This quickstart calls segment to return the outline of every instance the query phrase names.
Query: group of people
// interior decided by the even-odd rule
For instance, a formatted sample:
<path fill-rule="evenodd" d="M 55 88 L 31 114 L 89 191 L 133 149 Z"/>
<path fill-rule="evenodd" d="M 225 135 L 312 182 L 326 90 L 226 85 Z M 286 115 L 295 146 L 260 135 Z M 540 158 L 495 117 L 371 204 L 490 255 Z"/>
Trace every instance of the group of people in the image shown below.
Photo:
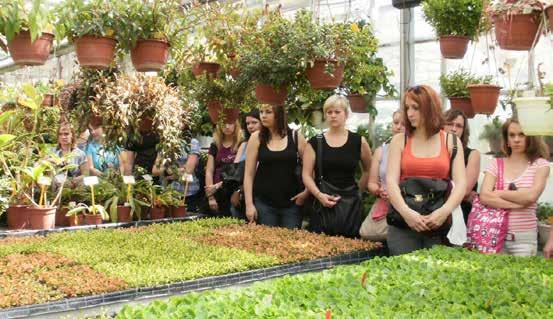
<path fill-rule="evenodd" d="M 182 182 L 176 177 L 186 172 L 194 176 L 186 194 L 189 212 L 195 210 L 205 197 L 210 213 L 217 216 L 232 216 L 265 225 L 292 228 L 301 228 L 305 211 L 309 211 L 309 230 L 335 235 L 386 240 L 391 255 L 396 255 L 446 243 L 444 233 L 453 211 L 460 206 L 466 222 L 471 211 L 472 200 L 476 196 L 488 207 L 509 209 L 508 239 L 504 247 L 504 253 L 523 256 L 537 255 L 537 201 L 544 189 L 549 172 L 549 150 L 540 137 L 525 136 L 516 118 L 507 120 L 502 129 L 504 159 L 502 171 L 504 186 L 501 191 L 495 187 L 500 168 L 494 160 L 487 168 L 478 195 L 477 184 L 480 173 L 480 152 L 468 147 L 469 129 L 467 117 L 462 111 L 452 109 L 444 114 L 438 94 L 430 86 L 422 85 L 407 89 L 400 110 L 393 114 L 392 139 L 372 152 L 368 142 L 363 136 L 346 129 L 346 122 L 350 111 L 348 98 L 335 94 L 325 101 L 323 108 L 327 130 L 307 141 L 300 132 L 289 128 L 284 106 L 263 105 L 245 115 L 243 123 L 217 124 L 208 154 L 204 177 L 199 174 L 200 148 L 197 140 L 192 139 L 187 150 L 183 149 L 176 172 L 168 170 L 161 158 L 156 158 L 155 146 L 157 142 L 155 134 L 145 133 L 142 143 L 116 152 L 103 150 L 101 138 L 101 127 L 90 128 L 91 136 L 80 151 L 69 127 L 59 127 L 57 153 L 76 152 L 73 161 L 78 166 L 71 174 L 74 184 L 82 174 L 100 175 L 108 168 L 119 168 L 123 174 L 130 174 L 133 164 L 139 165 L 163 182 L 183 191 Z M 421 178 L 448 181 L 452 186 L 437 207 L 426 215 L 416 211 L 405 199 L 404 181 L 411 178 Z M 368 216 L 364 218 L 361 194 L 366 190 L 379 197 Z M 544 250 L 547 257 L 553 253 L 553 237 Z M 233 171 L 238 177 L 230 187 L 227 178 Z M 391 211 L 403 223 L 391 222 Z"/>

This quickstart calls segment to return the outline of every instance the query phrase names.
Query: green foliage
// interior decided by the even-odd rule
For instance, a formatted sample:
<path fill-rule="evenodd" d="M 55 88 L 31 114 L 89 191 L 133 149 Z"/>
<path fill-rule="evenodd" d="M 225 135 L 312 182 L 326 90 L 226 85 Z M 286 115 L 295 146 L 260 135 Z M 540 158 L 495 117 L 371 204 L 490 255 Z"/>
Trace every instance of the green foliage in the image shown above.
<path fill-rule="evenodd" d="M 523 14 L 529 14 L 535 11 L 543 11 L 543 1 L 537 0 L 518 0 L 514 2 L 507 0 L 496 0 L 489 6 L 488 11 L 491 15 L 500 15 Z"/>
<path fill-rule="evenodd" d="M 422 7 L 426 21 L 434 27 L 438 36 L 446 36 L 450 35 L 459 36 L 466 36 L 474 39 L 479 34 L 479 27 L 484 7 L 483 0 L 426 0 L 422 2 Z"/>
<path fill-rule="evenodd" d="M 123 18 L 121 14 L 123 11 L 123 2 L 119 1 L 101 0 L 65 0 L 57 5 L 55 9 L 56 15 L 58 19 L 55 25 L 57 32 L 60 35 L 59 40 L 66 36 L 71 41 L 75 38 L 87 35 L 107 37 L 117 37 L 121 35 Z"/>
<path fill-rule="evenodd" d="M 321 272 L 292 276 L 256 283 L 250 287 L 238 289 L 225 289 L 191 293 L 173 298 L 166 302 L 157 301 L 145 306 L 132 307 L 126 306 L 116 318 L 175 318 L 179 317 L 202 318 L 323 318 L 329 309 L 332 318 L 410 318 L 415 315 L 422 318 L 546 318 L 553 310 L 553 292 L 551 288 L 553 277 L 553 264 L 541 257 L 524 258 L 504 255 L 485 255 L 460 249 L 448 248 L 444 246 L 396 257 L 386 258 L 377 257 L 359 265 L 341 266 Z"/>
<path fill-rule="evenodd" d="M 536 213 L 538 220 L 543 221 L 548 220 L 548 218 L 553 217 L 553 204 L 549 203 L 547 203 L 541 202 L 543 203 L 538 203 L 538 207 Z"/>
<path fill-rule="evenodd" d="M 51 32 L 52 27 L 50 23 L 50 13 L 43 0 L 34 0 L 30 1 L 20 0 L 0 0 L 0 34 L 4 35 L 8 41 L 12 41 L 14 37 L 22 31 L 29 30 L 32 42 L 39 37 L 44 32 Z"/>
<path fill-rule="evenodd" d="M 483 130 L 479 136 L 479 139 L 483 139 L 490 140 L 496 138 L 501 138 L 501 131 L 503 124 L 503 123 L 499 118 L 498 116 L 495 116 L 491 122 L 484 125 Z"/>
<path fill-rule="evenodd" d="M 443 95 L 447 97 L 453 97 L 466 98 L 470 97 L 470 95 L 467 86 L 470 84 L 488 84 L 492 82 L 493 76 L 488 76 L 478 77 L 474 75 L 463 69 L 460 69 L 449 73 L 445 75 L 440 75 L 440 84 Z"/>

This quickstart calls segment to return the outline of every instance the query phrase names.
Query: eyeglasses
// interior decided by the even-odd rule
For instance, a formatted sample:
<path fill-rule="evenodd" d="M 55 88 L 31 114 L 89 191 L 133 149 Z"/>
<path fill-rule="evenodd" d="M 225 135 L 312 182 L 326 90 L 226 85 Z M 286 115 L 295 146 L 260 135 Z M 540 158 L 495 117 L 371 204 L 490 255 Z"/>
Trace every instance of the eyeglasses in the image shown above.
<path fill-rule="evenodd" d="M 414 85 L 416 86 L 409 87 L 407 91 L 407 92 L 411 92 L 412 91 L 417 94 L 419 94 L 421 90 L 422 87 L 419 85 Z"/>
<path fill-rule="evenodd" d="M 464 129 L 464 125 L 456 123 L 446 123 L 446 126 L 449 126 L 454 127 L 460 129 Z"/>

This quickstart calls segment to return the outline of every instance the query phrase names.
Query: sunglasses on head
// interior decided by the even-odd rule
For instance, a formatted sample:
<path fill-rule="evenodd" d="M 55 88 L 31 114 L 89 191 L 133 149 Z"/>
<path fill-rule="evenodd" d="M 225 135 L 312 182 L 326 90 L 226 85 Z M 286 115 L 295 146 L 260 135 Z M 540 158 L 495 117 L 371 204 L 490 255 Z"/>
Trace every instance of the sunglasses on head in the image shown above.
<path fill-rule="evenodd" d="M 416 86 L 412 86 L 406 91 L 409 92 L 413 92 L 417 94 L 419 94 L 422 88 L 422 86 L 418 85 L 414 85 Z"/>

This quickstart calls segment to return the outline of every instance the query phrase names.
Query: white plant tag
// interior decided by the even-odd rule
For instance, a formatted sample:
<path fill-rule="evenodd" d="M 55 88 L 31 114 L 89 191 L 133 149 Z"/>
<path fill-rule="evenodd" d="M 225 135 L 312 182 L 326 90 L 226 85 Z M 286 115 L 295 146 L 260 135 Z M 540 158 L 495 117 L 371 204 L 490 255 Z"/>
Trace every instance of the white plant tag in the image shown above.
<path fill-rule="evenodd" d="M 59 174 L 61 175 L 56 175 L 54 178 L 55 182 L 58 184 L 64 184 L 67 178 L 65 174 Z"/>
<path fill-rule="evenodd" d="M 45 176 L 41 176 L 38 180 L 38 184 L 41 185 L 46 186 L 50 186 L 52 181 L 51 178 Z"/>
<path fill-rule="evenodd" d="M 135 181 L 135 177 L 131 175 L 132 176 L 123 176 L 123 180 L 124 184 L 133 184 L 137 183 Z"/>
<path fill-rule="evenodd" d="M 89 186 L 97 185 L 99 182 L 99 180 L 97 176 L 86 176 L 88 177 L 84 177 L 83 181 L 84 185 Z"/>
<path fill-rule="evenodd" d="M 153 179 L 151 175 L 147 174 L 143 175 L 142 174 L 143 179 L 147 181 L 153 181 Z"/>
<path fill-rule="evenodd" d="M 185 174 L 182 176 L 182 180 L 184 181 L 193 182 L 193 175 L 191 174 Z"/>
<path fill-rule="evenodd" d="M 77 203 L 74 201 L 72 201 L 68 203 L 68 205 L 71 209 L 72 208 L 77 206 Z"/>
<path fill-rule="evenodd" d="M 126 202 L 125 202 L 123 206 L 128 207 L 132 206 L 129 204 L 131 203 Z"/>

